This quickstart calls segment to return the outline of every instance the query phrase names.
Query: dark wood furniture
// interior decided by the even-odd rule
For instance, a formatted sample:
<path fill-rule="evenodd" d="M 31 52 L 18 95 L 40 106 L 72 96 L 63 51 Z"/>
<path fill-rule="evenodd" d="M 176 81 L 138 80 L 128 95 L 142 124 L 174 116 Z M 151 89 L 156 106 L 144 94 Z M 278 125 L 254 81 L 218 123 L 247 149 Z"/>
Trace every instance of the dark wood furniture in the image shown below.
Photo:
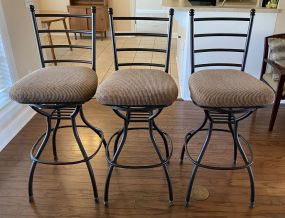
<path fill-rule="evenodd" d="M 104 36 L 106 39 L 106 33 L 108 25 L 108 15 L 107 10 L 108 4 L 107 0 L 70 0 L 70 5 L 67 6 L 68 12 L 71 14 L 86 15 L 90 15 L 91 13 L 91 7 L 92 5 L 96 6 L 96 32 L 101 34 L 102 40 Z M 91 30 L 91 19 L 89 18 L 80 18 L 82 19 L 74 18 L 70 18 L 69 21 L 70 25 L 70 29 Z"/>
<path fill-rule="evenodd" d="M 260 79 L 271 87 L 274 91 L 276 95 L 275 101 L 273 107 L 271 115 L 269 127 L 269 131 L 272 131 L 274 126 L 280 104 L 280 100 L 285 99 L 284 91 L 285 73 L 285 68 L 282 67 L 273 61 L 269 60 L 268 57 L 268 51 L 269 47 L 268 42 L 269 38 L 281 38 L 285 39 L 285 34 L 275 34 L 277 35 L 272 35 L 265 38 L 264 51 L 263 62 L 261 74 Z M 274 71 L 278 74 L 280 78 L 279 81 L 272 81 L 276 83 L 276 87 L 273 87 L 273 84 L 269 84 L 269 82 L 264 79 L 264 74 L 265 76 L 267 64 L 271 65 Z"/>

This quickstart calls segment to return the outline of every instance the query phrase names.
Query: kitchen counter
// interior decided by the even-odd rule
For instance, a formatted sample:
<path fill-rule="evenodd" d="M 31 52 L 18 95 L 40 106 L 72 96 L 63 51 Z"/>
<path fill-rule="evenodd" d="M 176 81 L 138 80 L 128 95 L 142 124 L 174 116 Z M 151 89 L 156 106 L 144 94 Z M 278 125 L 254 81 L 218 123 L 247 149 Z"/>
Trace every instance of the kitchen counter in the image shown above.
<path fill-rule="evenodd" d="M 221 1 L 216 5 L 218 6 L 202 6 L 194 4 L 193 5 L 187 0 L 162 0 L 162 6 L 165 7 L 169 8 L 173 8 L 176 10 L 188 10 L 192 8 L 198 11 L 214 11 L 235 12 L 243 12 L 248 11 L 252 8 L 256 9 L 257 12 L 268 13 L 276 13 L 280 11 L 279 9 L 271 9 L 257 6 L 257 5 L 256 1 L 238 0 L 227 0 L 225 4 L 222 7 L 222 1 Z"/>

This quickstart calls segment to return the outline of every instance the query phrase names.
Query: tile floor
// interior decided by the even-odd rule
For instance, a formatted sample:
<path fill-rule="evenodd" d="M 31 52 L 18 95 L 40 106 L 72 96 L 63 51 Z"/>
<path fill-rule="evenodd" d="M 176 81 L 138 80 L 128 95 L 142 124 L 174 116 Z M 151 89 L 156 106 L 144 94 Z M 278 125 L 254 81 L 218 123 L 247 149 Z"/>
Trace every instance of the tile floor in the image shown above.
<path fill-rule="evenodd" d="M 96 58 L 97 56 L 96 65 L 96 69 L 98 77 L 100 83 L 110 75 L 114 71 L 113 52 L 112 44 L 110 38 L 102 40 L 98 37 L 96 45 Z M 117 39 L 117 47 L 135 47 L 158 48 L 166 48 L 166 39 L 150 37 L 121 37 Z M 149 52 L 121 52 L 118 54 L 119 62 L 141 62 L 160 63 L 164 64 L 165 58 L 165 54 L 161 53 Z M 91 55 L 91 51 L 83 49 L 74 49 L 71 51 L 68 49 L 55 49 L 56 57 L 58 59 L 77 59 L 90 60 Z M 172 44 L 170 62 L 170 74 L 178 84 L 178 77 L 176 61 L 176 39 L 172 39 Z M 72 34 L 71 37 L 72 44 L 77 45 L 91 45 L 91 40 L 87 37 L 79 38 L 79 36 L 77 41 Z M 60 36 L 56 35 L 52 36 L 53 44 L 67 44 L 67 40 L 65 36 Z M 132 67 L 126 67 L 124 68 L 146 68 L 141 66 L 134 66 Z M 50 51 L 47 50 L 47 56 L 51 59 Z M 149 68 L 154 69 L 157 67 L 146 67 Z M 63 65 L 67 63 L 61 63 L 58 65 Z M 82 65 L 80 64 L 73 63 L 76 65 Z M 122 67 L 119 69 L 123 69 L 124 67 Z M 162 69 L 161 67 L 156 69 Z"/>

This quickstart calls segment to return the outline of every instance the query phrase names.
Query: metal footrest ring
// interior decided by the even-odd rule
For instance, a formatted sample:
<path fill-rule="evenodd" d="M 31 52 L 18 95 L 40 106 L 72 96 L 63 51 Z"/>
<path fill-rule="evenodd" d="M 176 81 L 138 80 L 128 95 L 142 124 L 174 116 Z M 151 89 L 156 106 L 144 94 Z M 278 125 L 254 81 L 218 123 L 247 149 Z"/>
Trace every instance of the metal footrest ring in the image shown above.
<path fill-rule="evenodd" d="M 102 145 L 104 140 L 104 136 L 103 131 L 97 128 L 96 128 L 101 135 L 100 137 L 98 134 L 97 134 L 100 138 L 100 142 L 98 147 L 88 158 L 79 160 L 77 161 L 53 161 L 43 160 L 37 159 L 34 155 L 35 152 L 37 147 L 42 139 L 43 139 L 46 133 L 44 133 L 38 138 L 36 142 L 33 146 L 30 152 L 30 156 L 32 160 L 38 163 L 49 165 L 72 165 L 81 163 L 85 163 L 87 161 L 91 160 L 99 151 Z M 66 125 L 62 126 L 60 126 L 56 129 L 71 128 L 72 128 L 72 125 Z M 75 127 L 84 128 L 91 128 L 85 125 L 78 125 Z M 53 132 L 55 128 L 53 128 L 52 127 L 51 132 Z"/>
<path fill-rule="evenodd" d="M 136 166 L 125 165 L 114 163 L 111 159 L 109 153 L 109 147 L 111 143 L 115 136 L 117 136 L 120 132 L 121 131 L 117 131 L 111 136 L 107 144 L 106 149 L 106 158 L 109 164 L 112 166 L 120 168 L 131 169 L 146 169 L 151 168 L 160 167 L 164 165 L 168 164 L 173 153 L 173 146 L 172 141 L 170 137 L 166 132 L 162 131 L 162 132 L 167 139 L 168 143 L 167 142 L 168 146 L 170 152 L 168 158 L 162 162 L 161 162 L 157 164 L 144 165 Z M 149 128 L 145 127 L 131 127 L 133 128 L 128 128 L 128 131 L 133 130 L 149 130 Z M 155 130 L 155 128 L 152 129 Z"/>
<path fill-rule="evenodd" d="M 239 170 L 247 168 L 253 164 L 253 152 L 250 145 L 244 137 L 239 134 L 238 135 L 238 136 L 246 145 L 250 153 L 248 163 L 240 166 L 226 167 L 222 167 L 209 165 L 198 163 L 191 155 L 189 149 L 189 143 L 191 139 L 195 134 L 194 135 L 190 133 L 185 138 L 185 149 L 188 156 L 193 163 L 199 167 L 216 170 Z M 213 131 L 217 131 L 231 133 L 231 131 L 230 130 L 214 128 Z M 199 130 L 200 131 L 208 131 L 207 127 L 203 129 Z"/>

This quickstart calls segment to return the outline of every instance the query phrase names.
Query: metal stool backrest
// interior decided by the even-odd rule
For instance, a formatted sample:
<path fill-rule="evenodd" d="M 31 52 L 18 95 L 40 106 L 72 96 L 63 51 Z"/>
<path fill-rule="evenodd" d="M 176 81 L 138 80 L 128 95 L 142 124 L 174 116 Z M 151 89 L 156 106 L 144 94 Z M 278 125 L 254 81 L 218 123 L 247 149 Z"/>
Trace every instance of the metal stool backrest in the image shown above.
<path fill-rule="evenodd" d="M 168 18 L 156 17 L 113 17 L 113 9 L 109 7 L 109 14 L 112 39 L 114 56 L 115 70 L 118 71 L 120 66 L 145 66 L 162 67 L 167 74 L 169 70 L 170 53 L 171 45 L 172 31 L 173 21 L 174 9 L 170 9 L 169 12 L 169 16 Z M 135 20 L 133 21 L 142 20 L 159 22 L 163 21 L 164 22 L 168 22 L 168 30 L 166 34 L 160 33 L 148 33 L 126 32 L 115 32 L 114 23 L 114 21 L 118 21 L 121 20 Z M 160 37 L 167 38 L 167 42 L 166 49 L 144 48 L 117 48 L 116 45 L 116 36 L 131 36 L 154 37 Z M 125 51 L 129 51 L 150 52 L 155 52 L 166 53 L 166 59 L 165 64 L 149 63 L 118 63 L 118 57 L 117 52 L 123 52 Z"/>
<path fill-rule="evenodd" d="M 44 68 L 45 67 L 47 63 L 64 62 L 69 62 L 82 63 L 91 64 L 94 71 L 96 70 L 96 60 L 95 62 L 96 54 L 96 7 L 94 6 L 91 7 L 91 15 L 84 15 L 62 14 L 45 14 L 35 13 L 35 7 L 32 5 L 30 5 L 30 9 L 32 16 L 33 23 L 40 57 L 42 67 Z M 81 18 L 87 18 L 85 19 L 91 18 L 92 22 L 92 27 L 91 31 L 83 30 L 74 30 L 56 29 L 52 30 L 48 29 L 39 29 L 37 18 L 41 18 L 43 17 L 58 17 L 71 18 L 71 17 L 80 19 Z M 47 34 L 56 33 L 75 33 L 88 34 L 92 36 L 92 46 L 80 45 L 43 45 L 40 35 L 44 33 L 49 33 Z M 91 49 L 92 51 L 92 60 L 85 60 L 65 59 L 50 60 L 44 58 L 43 49 L 49 49 L 51 48 L 64 48 L 87 49 Z"/>
<path fill-rule="evenodd" d="M 251 37 L 253 22 L 255 14 L 255 10 L 253 9 L 251 10 L 249 18 L 233 17 L 214 17 L 194 18 L 194 9 L 189 10 L 190 20 L 190 44 L 191 56 L 190 54 L 191 62 L 191 74 L 195 73 L 195 68 L 208 67 L 216 67 L 216 66 L 220 67 L 224 66 L 227 67 L 237 67 L 244 71 L 248 54 L 249 45 Z M 194 28 L 196 24 L 193 23 L 200 22 L 208 22 L 206 21 L 213 22 L 225 21 L 234 22 L 248 22 L 248 29 L 247 33 L 208 33 L 196 34 Z M 203 37 L 240 37 L 245 38 L 245 46 L 243 49 L 231 48 L 223 48 L 201 49 L 195 49 L 195 38 L 200 38 Z M 242 63 L 215 63 L 195 64 L 195 54 L 202 53 L 206 52 L 227 52 L 242 53 L 243 55 L 242 59 Z"/>

